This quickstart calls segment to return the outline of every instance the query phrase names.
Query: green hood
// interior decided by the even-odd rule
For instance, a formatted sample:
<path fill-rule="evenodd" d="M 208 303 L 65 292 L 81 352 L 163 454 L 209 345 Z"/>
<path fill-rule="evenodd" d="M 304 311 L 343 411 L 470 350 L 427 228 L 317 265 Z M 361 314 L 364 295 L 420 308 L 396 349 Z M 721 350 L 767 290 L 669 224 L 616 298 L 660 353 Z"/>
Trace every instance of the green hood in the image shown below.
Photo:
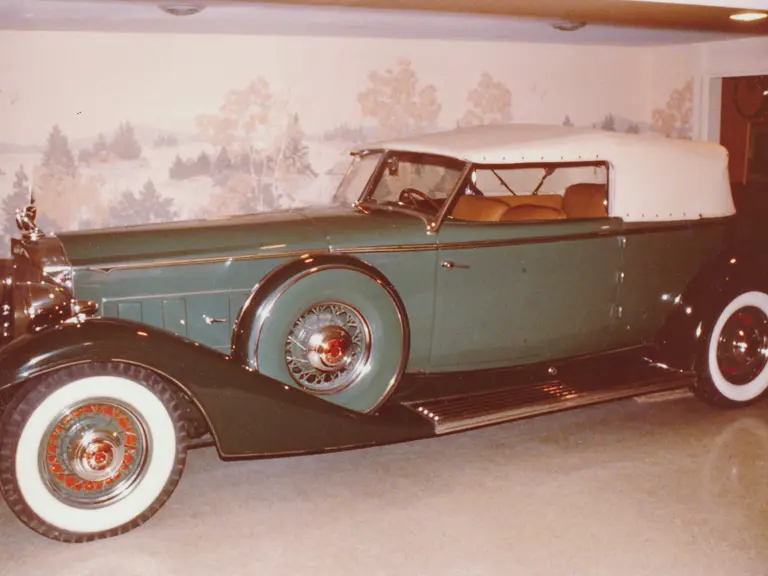
<path fill-rule="evenodd" d="M 375 212 L 367 215 L 350 207 L 332 207 L 296 209 L 242 216 L 62 233 L 58 234 L 71 264 L 76 267 L 143 262 L 237 256 L 263 252 L 264 254 L 303 251 L 327 250 L 331 247 L 352 246 L 397 245 L 428 242 L 424 222 L 417 217 L 394 213 Z"/>

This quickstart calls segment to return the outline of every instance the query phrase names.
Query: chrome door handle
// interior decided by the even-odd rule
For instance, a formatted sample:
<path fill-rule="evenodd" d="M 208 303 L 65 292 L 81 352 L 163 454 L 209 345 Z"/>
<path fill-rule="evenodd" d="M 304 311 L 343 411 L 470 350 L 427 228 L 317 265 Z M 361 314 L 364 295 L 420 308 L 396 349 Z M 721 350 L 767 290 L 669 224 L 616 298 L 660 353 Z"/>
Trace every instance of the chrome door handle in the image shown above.
<path fill-rule="evenodd" d="M 451 261 L 443 261 L 441 264 L 442 267 L 449 270 L 455 268 L 459 268 L 466 269 L 470 268 L 470 266 L 456 263 Z"/>
<path fill-rule="evenodd" d="M 210 317 L 206 315 L 203 315 L 204 321 L 209 325 L 223 323 L 227 323 L 229 320 L 226 318 L 216 318 Z"/>

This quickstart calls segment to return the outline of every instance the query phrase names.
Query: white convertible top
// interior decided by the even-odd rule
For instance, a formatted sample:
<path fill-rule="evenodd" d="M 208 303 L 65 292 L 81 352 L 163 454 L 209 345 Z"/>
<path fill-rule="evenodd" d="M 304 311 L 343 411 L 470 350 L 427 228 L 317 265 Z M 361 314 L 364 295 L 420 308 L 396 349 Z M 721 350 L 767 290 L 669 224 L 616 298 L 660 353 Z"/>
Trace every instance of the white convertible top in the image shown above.
<path fill-rule="evenodd" d="M 533 124 L 510 124 L 465 128 L 361 146 L 356 151 L 383 149 L 426 153 L 452 157 L 480 164 L 516 164 L 538 162 L 606 161 L 610 164 L 609 212 L 611 216 L 621 217 L 628 221 L 666 221 L 728 216 L 735 213 L 728 173 L 728 152 L 717 143 L 674 139 L 638 134 L 626 134 L 595 129 Z"/>

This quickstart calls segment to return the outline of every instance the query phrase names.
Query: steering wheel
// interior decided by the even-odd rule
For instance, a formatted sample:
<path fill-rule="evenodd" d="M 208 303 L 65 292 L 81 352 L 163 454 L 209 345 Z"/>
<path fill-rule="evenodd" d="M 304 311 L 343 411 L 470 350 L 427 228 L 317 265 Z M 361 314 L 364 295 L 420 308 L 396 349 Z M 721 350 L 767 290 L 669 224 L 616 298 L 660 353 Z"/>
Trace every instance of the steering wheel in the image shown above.
<path fill-rule="evenodd" d="M 439 213 L 440 207 L 433 199 L 423 192 L 415 188 L 408 187 L 402 190 L 399 195 L 399 201 L 403 203 L 406 199 L 416 208 L 418 208 L 418 204 L 414 198 L 416 197 L 425 201 L 437 212 Z"/>

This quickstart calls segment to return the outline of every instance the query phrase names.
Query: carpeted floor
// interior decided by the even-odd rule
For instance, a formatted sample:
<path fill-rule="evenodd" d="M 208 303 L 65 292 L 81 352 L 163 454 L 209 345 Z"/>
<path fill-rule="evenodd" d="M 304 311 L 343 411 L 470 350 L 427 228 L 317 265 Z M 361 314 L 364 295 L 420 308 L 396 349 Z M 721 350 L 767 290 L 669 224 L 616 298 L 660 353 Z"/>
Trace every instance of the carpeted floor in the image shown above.
<path fill-rule="evenodd" d="M 145 526 L 119 538 L 83 545 L 66 545 L 44 540 L 17 522 L 4 504 L 0 504 L 0 575 L 152 575 L 175 576 L 478 575 L 740 575 L 768 575 L 768 402 L 738 412 L 718 411 L 687 397 L 662 402 L 641 403 L 631 400 L 558 414 L 427 441 L 328 455 L 232 463 L 220 462 L 213 448 L 192 452 L 182 483 L 168 504 Z"/>

